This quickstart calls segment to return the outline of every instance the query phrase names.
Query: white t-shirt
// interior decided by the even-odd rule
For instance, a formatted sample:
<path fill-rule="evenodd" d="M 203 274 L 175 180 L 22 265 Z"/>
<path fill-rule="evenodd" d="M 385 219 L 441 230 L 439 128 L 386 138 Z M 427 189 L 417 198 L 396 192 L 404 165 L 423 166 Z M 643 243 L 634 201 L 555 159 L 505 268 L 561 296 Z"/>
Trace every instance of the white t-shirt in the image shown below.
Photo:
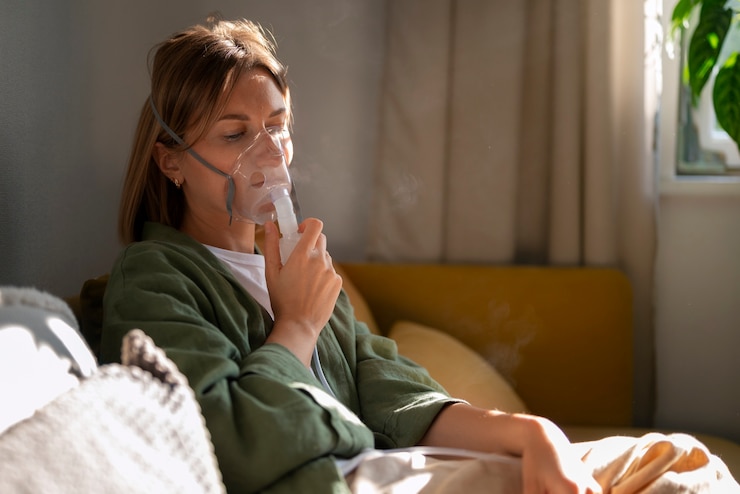
<path fill-rule="evenodd" d="M 225 264 L 229 267 L 235 277 L 245 289 L 270 315 L 274 320 L 274 315 L 271 306 L 269 295 L 267 288 L 265 273 L 265 260 L 263 256 L 258 254 L 251 254 L 232 251 L 206 245 L 204 246 Z"/>

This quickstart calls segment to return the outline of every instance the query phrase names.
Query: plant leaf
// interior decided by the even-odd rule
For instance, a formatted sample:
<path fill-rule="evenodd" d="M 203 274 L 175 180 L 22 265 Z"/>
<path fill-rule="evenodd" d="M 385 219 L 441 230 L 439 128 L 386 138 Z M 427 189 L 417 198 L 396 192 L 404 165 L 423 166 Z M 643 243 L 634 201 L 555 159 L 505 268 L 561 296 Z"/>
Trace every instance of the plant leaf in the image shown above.
<path fill-rule="evenodd" d="M 697 101 L 701 92 L 712 73 L 731 23 L 733 14 L 732 10 L 724 8 L 726 0 L 704 0 L 701 11 L 699 22 L 691 37 L 688 54 L 688 62 L 689 78 L 693 99 Z"/>
<path fill-rule="evenodd" d="M 740 149 L 740 65 L 738 62 L 738 53 L 736 52 L 729 57 L 724 65 L 719 71 L 715 79 L 713 93 L 713 103 L 718 123 L 729 135 Z"/>
<path fill-rule="evenodd" d="M 702 0 L 679 0 L 673 10 L 671 18 L 671 33 L 675 33 L 679 29 L 684 28 L 687 24 L 690 16 L 695 6 L 701 3 Z"/>

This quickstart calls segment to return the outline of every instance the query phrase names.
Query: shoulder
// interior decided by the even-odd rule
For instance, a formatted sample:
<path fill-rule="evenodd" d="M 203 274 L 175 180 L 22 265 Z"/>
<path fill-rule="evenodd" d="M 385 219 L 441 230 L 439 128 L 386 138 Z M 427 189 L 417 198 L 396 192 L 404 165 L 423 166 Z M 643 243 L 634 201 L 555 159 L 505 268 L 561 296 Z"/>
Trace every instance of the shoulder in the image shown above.
<path fill-rule="evenodd" d="M 178 272 L 192 276 L 202 276 L 217 272 L 221 274 L 225 273 L 225 269 L 217 258 L 201 244 L 187 235 L 167 226 L 155 223 L 146 223 L 143 240 L 129 244 L 120 253 L 115 263 L 111 276 L 131 274 L 141 271 L 152 274 L 165 271 Z"/>
<path fill-rule="evenodd" d="M 106 302 L 129 303 L 136 300 L 157 300 L 163 303 L 163 296 L 189 303 L 209 306 L 223 294 L 232 292 L 236 283 L 228 269 L 211 253 L 203 246 L 189 237 L 173 229 L 165 235 L 150 236 L 126 246 L 119 255 L 111 270 L 104 298 Z"/>

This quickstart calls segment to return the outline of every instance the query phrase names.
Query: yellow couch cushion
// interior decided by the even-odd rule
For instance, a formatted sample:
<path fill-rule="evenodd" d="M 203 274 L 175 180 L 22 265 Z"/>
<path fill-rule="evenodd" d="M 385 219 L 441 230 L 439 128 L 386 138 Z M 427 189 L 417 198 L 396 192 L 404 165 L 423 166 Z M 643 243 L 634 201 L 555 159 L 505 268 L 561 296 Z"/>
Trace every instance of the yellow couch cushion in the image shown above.
<path fill-rule="evenodd" d="M 527 407 L 505 379 L 486 361 L 479 355 L 454 338 L 436 329 L 408 321 L 398 321 L 391 329 L 387 335 L 397 343 L 399 353 L 426 368 L 434 379 L 439 383 L 454 397 L 464 399 L 474 406 L 489 409 L 496 409 L 510 413 L 527 412 Z"/>
<path fill-rule="evenodd" d="M 632 424 L 633 361 L 632 292 L 626 276 L 616 269 L 599 268 L 511 267 L 506 266 L 362 263 L 344 263 L 342 268 L 363 295 L 382 333 L 386 334 L 396 321 L 408 320 L 436 328 L 456 338 L 493 364 L 510 383 L 532 412 L 552 419 L 562 424 L 626 426 Z"/>

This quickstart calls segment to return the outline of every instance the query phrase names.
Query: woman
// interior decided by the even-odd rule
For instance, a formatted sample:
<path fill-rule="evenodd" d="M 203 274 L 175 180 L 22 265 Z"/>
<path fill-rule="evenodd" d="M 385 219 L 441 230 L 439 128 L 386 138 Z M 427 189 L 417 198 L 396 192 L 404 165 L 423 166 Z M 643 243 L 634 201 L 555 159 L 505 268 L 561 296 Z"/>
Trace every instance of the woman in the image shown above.
<path fill-rule="evenodd" d="M 525 492 L 601 492 L 599 485 L 570 451 L 568 439 L 550 421 L 537 417 L 482 410 L 450 397 L 424 370 L 399 357 L 392 341 L 371 334 L 363 324 L 357 322 L 327 250 L 321 221 L 309 218 L 300 225 L 301 237 L 284 266 L 280 258 L 278 229 L 272 221 L 265 222 L 264 256 L 255 249 L 255 221 L 239 216 L 236 205 L 239 186 L 234 170 L 243 151 L 262 139 L 280 148 L 280 156 L 289 164 L 293 150 L 290 142 L 291 108 L 286 72 L 264 30 L 249 21 L 212 21 L 209 26 L 197 26 L 172 36 L 157 48 L 151 70 L 151 95 L 142 109 L 122 196 L 118 230 L 127 246 L 113 268 L 105 297 L 102 359 L 118 361 L 122 336 L 132 328 L 142 328 L 185 374 L 201 405 L 227 488 L 235 492 L 254 492 L 272 488 L 285 491 L 346 492 L 347 485 L 335 462 L 374 447 L 442 446 L 506 454 L 521 458 Z"/>

